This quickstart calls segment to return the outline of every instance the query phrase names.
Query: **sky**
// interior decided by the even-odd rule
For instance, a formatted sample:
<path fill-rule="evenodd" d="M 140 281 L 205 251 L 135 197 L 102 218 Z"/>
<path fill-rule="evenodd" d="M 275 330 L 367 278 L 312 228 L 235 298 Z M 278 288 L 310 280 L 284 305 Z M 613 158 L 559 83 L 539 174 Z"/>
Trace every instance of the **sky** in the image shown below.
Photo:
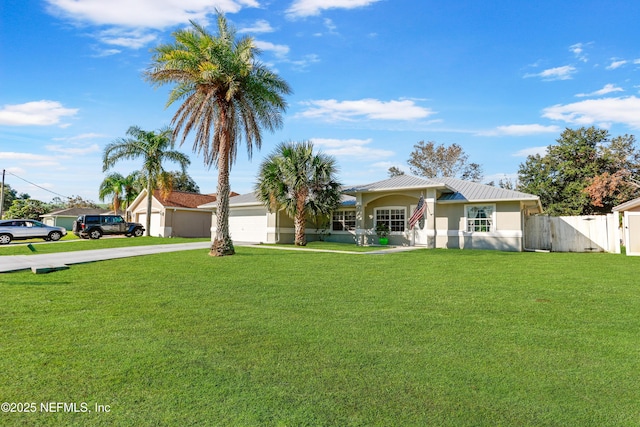
<path fill-rule="evenodd" d="M 264 131 L 262 149 L 249 158 L 242 140 L 230 179 L 232 192 L 252 192 L 260 163 L 280 142 L 311 140 L 317 150 L 336 157 L 342 184 L 354 185 L 383 180 L 392 165 L 410 173 L 407 160 L 418 141 L 461 145 L 471 161 L 482 165 L 485 182 L 516 178 L 519 166 L 529 154 L 542 153 L 568 127 L 595 126 L 608 129 L 611 135 L 637 134 L 640 124 L 640 4 L 637 0 L 539 0 L 533 1 L 479 0 L 1 0 L 0 5 L 0 168 L 6 171 L 5 182 L 17 191 L 46 202 L 53 198 L 78 196 L 98 203 L 98 187 L 108 172 L 128 174 L 141 167 L 141 161 L 123 162 L 106 172 L 101 169 L 104 146 L 125 136 L 130 125 L 153 131 L 170 125 L 178 104 L 166 107 L 170 86 L 154 88 L 141 76 L 151 63 L 151 48 L 172 41 L 172 33 L 196 21 L 215 33 L 215 10 L 223 11 L 240 36 L 250 35 L 261 52 L 259 60 L 286 80 L 292 89 L 282 127 L 274 132 Z M 205 167 L 203 158 L 192 152 L 189 136 L 179 149 L 192 159 L 188 171 L 203 193 L 217 192 L 217 169 Z M 166 170 L 178 170 L 178 166 L 167 162 Z"/>

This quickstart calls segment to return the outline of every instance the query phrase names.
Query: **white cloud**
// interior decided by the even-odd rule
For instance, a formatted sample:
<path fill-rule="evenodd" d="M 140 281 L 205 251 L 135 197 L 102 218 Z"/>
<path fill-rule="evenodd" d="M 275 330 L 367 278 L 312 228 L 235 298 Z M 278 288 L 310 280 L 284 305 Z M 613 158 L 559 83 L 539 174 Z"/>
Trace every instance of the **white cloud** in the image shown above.
<path fill-rule="evenodd" d="M 527 157 L 531 155 L 535 155 L 538 154 L 542 156 L 546 155 L 547 146 L 540 146 L 536 147 L 531 147 L 520 150 L 512 154 L 513 157 Z"/>
<path fill-rule="evenodd" d="M 478 132 L 478 135 L 483 136 L 523 136 L 548 133 L 558 133 L 562 130 L 557 126 L 553 125 L 549 126 L 545 126 L 537 124 L 527 124 L 523 125 L 513 125 L 499 126 L 490 131 Z"/>
<path fill-rule="evenodd" d="M 274 53 L 277 57 L 282 59 L 286 57 L 290 50 L 288 46 L 284 45 L 277 45 L 273 43 L 264 41 L 254 40 L 254 43 L 256 47 L 263 51 L 270 51 Z"/>
<path fill-rule="evenodd" d="M 614 70 L 626 64 L 627 64 L 628 61 L 626 60 L 613 60 L 613 61 L 610 65 L 605 68 L 608 70 Z"/>
<path fill-rule="evenodd" d="M 94 133 L 83 133 L 85 134 L 80 134 L 75 136 L 69 137 L 63 137 L 53 138 L 53 140 L 58 141 L 73 141 L 90 139 L 101 138 L 107 137 L 109 135 Z"/>
<path fill-rule="evenodd" d="M 577 59 L 583 62 L 588 62 L 588 58 L 585 52 L 584 53 L 585 47 L 586 47 L 592 44 L 593 43 L 577 43 L 575 44 L 570 46 L 569 49 L 575 56 Z"/>
<path fill-rule="evenodd" d="M 132 28 L 149 28 L 162 29 L 176 25 L 183 24 L 189 20 L 206 21 L 208 15 L 215 13 L 216 7 L 224 12 L 235 13 L 239 11 L 244 7 L 259 7 L 258 0 L 217 0 L 213 2 L 209 0 L 112 0 L 47 0 L 49 13 L 54 14 L 82 24 L 109 25 Z"/>
<path fill-rule="evenodd" d="M 143 47 L 157 39 L 157 35 L 148 33 L 142 30 L 137 29 L 133 30 L 127 30 L 120 28 L 113 28 L 99 32 L 96 36 L 98 40 L 105 44 L 136 49 Z"/>
<path fill-rule="evenodd" d="M 572 75 L 577 71 L 575 67 L 567 65 L 568 66 L 564 66 L 548 69 L 543 71 L 539 73 L 530 73 L 525 75 L 524 78 L 536 77 L 540 77 L 543 81 L 565 80 L 572 79 Z"/>
<path fill-rule="evenodd" d="M 287 11 L 287 15 L 290 17 L 304 17 L 318 15 L 324 10 L 329 9 L 334 9 L 338 8 L 343 9 L 352 9 L 367 6 L 380 0 L 295 0 Z"/>
<path fill-rule="evenodd" d="M 612 84 L 606 84 L 603 88 L 590 93 L 581 93 L 574 96 L 578 97 L 601 96 L 610 93 L 617 92 L 621 92 L 625 90 Z"/>
<path fill-rule="evenodd" d="M 364 160 L 378 159 L 391 157 L 395 154 L 393 151 L 368 147 L 372 140 L 370 139 L 335 139 L 313 138 L 311 140 L 315 146 L 325 153 L 337 157 L 341 157 L 348 158 L 351 162 L 355 159 Z"/>
<path fill-rule="evenodd" d="M 76 109 L 64 108 L 61 103 L 56 101 L 44 100 L 28 102 L 23 104 L 5 105 L 0 109 L 0 125 L 19 126 L 27 126 L 31 125 L 40 126 L 45 126 L 60 124 L 61 117 L 73 116 L 79 111 Z"/>
<path fill-rule="evenodd" d="M 331 121 L 340 120 L 346 121 L 360 119 L 383 120 L 412 120 L 424 118 L 434 114 L 432 110 L 416 105 L 414 101 L 410 100 L 393 100 L 387 102 L 369 98 L 365 99 L 349 101 L 338 101 L 334 99 L 324 100 L 315 100 L 302 103 L 310 108 L 300 114 L 301 117 L 318 118 Z"/>
<path fill-rule="evenodd" d="M 66 155 L 83 155 L 98 152 L 100 151 L 100 147 L 96 144 L 86 147 L 79 147 L 56 145 L 49 145 L 44 147 L 49 151 L 60 153 Z"/>
<path fill-rule="evenodd" d="M 640 129 L 640 98 L 633 96 L 628 97 L 606 98 L 589 100 L 563 105 L 559 104 L 543 109 L 543 117 L 555 120 L 560 120 L 569 123 L 581 126 L 599 125 L 603 127 L 607 127 L 612 123 L 619 123 L 627 125 L 635 129 Z"/>
<path fill-rule="evenodd" d="M 262 33 L 269 33 L 275 31 L 271 26 L 268 21 L 264 20 L 258 20 L 251 26 L 242 28 L 238 30 L 238 33 L 249 33 L 253 34 Z"/>

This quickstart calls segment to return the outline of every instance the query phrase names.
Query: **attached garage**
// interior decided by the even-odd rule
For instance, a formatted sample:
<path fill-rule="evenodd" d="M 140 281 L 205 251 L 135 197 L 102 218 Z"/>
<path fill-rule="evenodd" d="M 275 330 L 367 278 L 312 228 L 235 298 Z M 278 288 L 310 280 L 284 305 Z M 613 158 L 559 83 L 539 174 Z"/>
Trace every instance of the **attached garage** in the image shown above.
<path fill-rule="evenodd" d="M 244 208 L 234 209 L 230 211 L 229 222 L 229 227 L 230 235 L 233 241 L 242 242 L 253 242 L 255 243 L 267 241 L 267 212 L 265 208 L 249 208 Z"/>

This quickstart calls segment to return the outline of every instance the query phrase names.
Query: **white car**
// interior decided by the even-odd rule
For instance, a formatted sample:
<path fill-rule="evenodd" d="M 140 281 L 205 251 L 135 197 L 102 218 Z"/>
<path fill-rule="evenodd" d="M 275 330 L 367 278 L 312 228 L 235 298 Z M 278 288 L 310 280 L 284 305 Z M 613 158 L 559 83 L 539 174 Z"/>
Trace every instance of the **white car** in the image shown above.
<path fill-rule="evenodd" d="M 8 244 L 13 240 L 25 240 L 35 238 L 42 238 L 48 241 L 57 241 L 67 234 L 67 230 L 63 227 L 51 226 L 46 225 L 38 221 L 30 219 L 10 219 L 8 220 L 0 220 L 0 244 Z"/>

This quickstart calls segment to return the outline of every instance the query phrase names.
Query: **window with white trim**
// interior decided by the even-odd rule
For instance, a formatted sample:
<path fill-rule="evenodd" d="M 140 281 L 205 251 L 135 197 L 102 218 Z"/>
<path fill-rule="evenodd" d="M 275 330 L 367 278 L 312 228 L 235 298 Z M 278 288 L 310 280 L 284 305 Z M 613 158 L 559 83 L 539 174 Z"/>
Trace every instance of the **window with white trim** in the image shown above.
<path fill-rule="evenodd" d="M 332 215 L 332 231 L 344 231 L 355 230 L 356 220 L 356 210 L 344 210 L 342 211 L 334 211 Z"/>
<path fill-rule="evenodd" d="M 403 232 L 405 229 L 406 212 L 406 208 L 386 207 L 375 209 L 375 222 L 374 227 L 381 223 L 386 223 L 389 227 L 390 232 Z"/>
<path fill-rule="evenodd" d="M 494 218 L 495 216 L 495 205 L 467 205 L 465 208 L 466 221 L 467 225 L 466 230 L 468 232 L 490 232 L 495 230 Z"/>

